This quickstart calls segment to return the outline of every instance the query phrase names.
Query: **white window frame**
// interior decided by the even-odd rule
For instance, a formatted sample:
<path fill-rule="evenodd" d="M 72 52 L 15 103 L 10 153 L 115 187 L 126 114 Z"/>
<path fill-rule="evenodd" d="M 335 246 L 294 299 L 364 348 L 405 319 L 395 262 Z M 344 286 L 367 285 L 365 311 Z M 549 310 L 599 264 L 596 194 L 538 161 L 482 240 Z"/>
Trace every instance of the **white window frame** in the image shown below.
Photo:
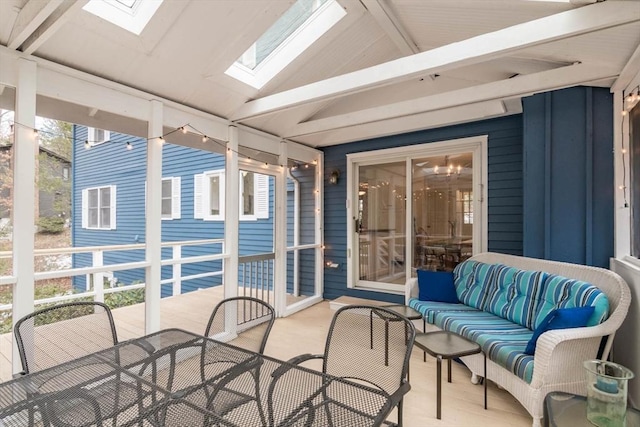
<path fill-rule="evenodd" d="M 209 221 L 223 221 L 225 218 L 225 171 L 221 169 L 219 170 L 206 171 L 201 174 L 194 175 L 194 218 Z M 240 221 L 253 221 L 269 218 L 269 175 L 261 174 L 257 172 L 253 172 L 254 176 L 254 195 L 255 211 L 253 215 L 243 215 L 243 184 L 242 175 L 239 176 L 240 184 L 240 196 L 238 201 L 240 208 Z M 219 194 L 220 200 L 220 215 L 212 215 L 208 213 L 210 204 L 210 178 L 218 175 L 219 179 L 220 190 Z"/>
<path fill-rule="evenodd" d="M 206 171 L 201 174 L 194 175 L 194 219 L 202 219 L 206 221 L 224 221 L 225 213 L 225 173 L 223 168 L 218 170 Z M 217 215 L 210 214 L 210 183 L 211 177 L 219 176 L 219 200 L 220 213 Z"/>
<path fill-rule="evenodd" d="M 160 196 L 163 200 L 167 198 L 171 200 L 171 212 L 167 214 L 161 213 L 161 220 L 172 220 L 181 218 L 181 177 L 164 177 L 162 180 L 163 184 L 166 181 L 171 182 L 170 190 L 170 194 L 165 197 L 164 193 Z"/>
<path fill-rule="evenodd" d="M 242 170 L 240 175 L 239 192 L 241 196 L 239 199 L 240 204 L 239 217 L 240 221 L 256 221 L 259 219 L 265 219 L 269 218 L 269 175 L 266 175 L 251 171 Z M 252 173 L 254 178 L 254 214 L 244 214 L 244 182 L 242 172 Z"/>
<path fill-rule="evenodd" d="M 117 218 L 116 201 L 117 200 L 116 193 L 116 185 L 109 185 L 105 186 L 91 187 L 82 190 L 82 229 L 99 230 L 112 230 L 116 229 Z M 97 219 L 98 227 L 93 227 L 89 226 L 89 192 L 94 190 L 98 191 L 98 221 Z M 105 227 L 99 226 L 102 222 L 102 206 L 100 205 L 101 199 L 100 191 L 106 189 L 110 189 L 109 224 Z"/>
<path fill-rule="evenodd" d="M 225 74 L 259 90 L 326 33 L 347 14 L 344 8 L 336 1 L 329 1 L 316 10 L 305 23 L 304 23 L 286 39 L 260 64 L 253 70 L 235 61 L 226 71 Z"/>
<path fill-rule="evenodd" d="M 95 146 L 110 141 L 110 131 L 91 127 L 88 127 L 88 134 L 87 140 L 91 146 Z M 98 139 L 97 135 L 98 131 L 103 131 L 103 137 Z"/>
<path fill-rule="evenodd" d="M 474 192 L 473 205 L 474 215 L 473 238 L 473 249 L 475 254 L 486 250 L 488 238 L 487 226 L 488 222 L 487 199 L 487 190 L 488 174 L 487 170 L 488 146 L 488 137 L 484 135 L 471 137 L 377 150 L 366 152 L 347 154 L 347 252 L 348 256 L 347 269 L 347 288 L 358 289 L 396 294 L 404 294 L 406 285 L 389 283 L 364 281 L 361 284 L 358 275 L 359 260 L 355 256 L 359 256 L 354 245 L 355 233 L 355 220 L 358 210 L 358 179 L 357 172 L 359 166 L 399 161 L 405 161 L 407 165 L 406 188 L 411 188 L 411 160 L 417 157 L 421 158 L 460 152 L 471 152 L 473 156 L 473 178 Z M 406 224 L 412 224 L 412 198 L 408 197 L 406 204 Z M 412 239 L 407 239 L 407 253 L 413 253 L 413 244 Z M 406 263 L 406 278 L 411 277 L 411 263 Z"/>

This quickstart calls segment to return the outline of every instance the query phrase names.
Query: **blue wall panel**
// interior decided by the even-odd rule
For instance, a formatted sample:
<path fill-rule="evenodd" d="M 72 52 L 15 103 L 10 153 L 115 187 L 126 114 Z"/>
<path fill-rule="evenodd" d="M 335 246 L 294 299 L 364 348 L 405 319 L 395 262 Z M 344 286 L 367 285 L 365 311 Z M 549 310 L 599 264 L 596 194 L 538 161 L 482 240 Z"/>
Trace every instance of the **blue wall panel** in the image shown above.
<path fill-rule="evenodd" d="M 520 115 L 503 118 L 370 140 L 324 148 L 325 158 L 325 192 L 324 196 L 325 258 L 339 264 L 337 269 L 325 268 L 325 298 L 332 299 L 342 295 L 346 295 L 397 302 L 402 302 L 404 298 L 400 296 L 350 289 L 346 288 L 346 251 L 347 247 L 346 222 L 346 154 L 409 145 L 420 144 L 480 135 L 488 135 L 488 173 L 489 177 L 488 196 L 489 250 L 514 254 L 522 254 L 522 119 Z M 331 171 L 340 169 L 342 176 L 337 186 L 328 183 Z"/>
<path fill-rule="evenodd" d="M 613 186 L 613 160 L 612 97 L 607 89 L 578 87 L 537 95 L 524 99 L 524 133 L 523 137 L 525 161 L 524 176 L 524 252 L 527 256 L 606 267 L 609 263 L 609 257 L 613 256 L 613 217 L 614 213 Z"/>

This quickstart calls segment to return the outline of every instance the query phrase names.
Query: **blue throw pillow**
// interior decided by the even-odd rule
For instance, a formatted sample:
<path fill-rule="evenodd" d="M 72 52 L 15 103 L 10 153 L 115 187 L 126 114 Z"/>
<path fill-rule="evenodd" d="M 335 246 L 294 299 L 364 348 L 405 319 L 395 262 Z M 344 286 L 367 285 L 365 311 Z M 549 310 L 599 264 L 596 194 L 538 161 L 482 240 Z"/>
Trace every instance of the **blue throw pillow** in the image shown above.
<path fill-rule="evenodd" d="M 419 299 L 423 301 L 431 301 L 451 303 L 459 303 L 454 284 L 453 273 L 451 272 L 421 270 L 417 270 L 417 274 L 419 291 Z"/>
<path fill-rule="evenodd" d="M 538 339 L 541 334 L 549 330 L 582 327 L 586 326 L 595 309 L 593 306 L 583 306 L 585 307 L 565 308 L 561 308 L 551 311 L 534 331 L 534 333 L 525 350 L 525 354 L 533 355 L 535 350 L 536 344 Z"/>

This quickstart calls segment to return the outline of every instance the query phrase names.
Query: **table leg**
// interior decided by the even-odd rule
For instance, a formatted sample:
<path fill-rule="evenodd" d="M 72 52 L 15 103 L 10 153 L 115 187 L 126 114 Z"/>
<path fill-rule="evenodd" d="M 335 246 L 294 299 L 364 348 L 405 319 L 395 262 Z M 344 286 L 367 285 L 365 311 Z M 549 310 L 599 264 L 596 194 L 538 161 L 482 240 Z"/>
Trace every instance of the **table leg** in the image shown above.
<path fill-rule="evenodd" d="M 426 333 L 426 321 L 424 317 L 423 318 L 423 333 Z M 426 362 L 426 351 L 423 351 L 423 361 Z"/>
<path fill-rule="evenodd" d="M 451 362 L 452 364 L 450 357 L 448 360 L 447 358 L 448 377 L 447 379 L 450 384 L 452 382 L 451 369 Z"/>
<path fill-rule="evenodd" d="M 385 366 L 388 366 L 389 360 L 389 346 L 388 342 L 389 336 L 389 321 L 385 319 Z"/>
<path fill-rule="evenodd" d="M 484 408 L 486 411 L 487 407 L 487 384 L 488 380 L 486 374 L 487 370 L 487 366 L 486 353 L 483 352 L 484 360 Z"/>
<path fill-rule="evenodd" d="M 437 397 L 436 395 L 437 401 L 437 419 L 441 419 L 441 374 L 442 356 L 438 354 L 437 359 Z"/>
<path fill-rule="evenodd" d="M 373 311 L 371 311 L 370 314 L 370 349 L 373 349 Z"/>

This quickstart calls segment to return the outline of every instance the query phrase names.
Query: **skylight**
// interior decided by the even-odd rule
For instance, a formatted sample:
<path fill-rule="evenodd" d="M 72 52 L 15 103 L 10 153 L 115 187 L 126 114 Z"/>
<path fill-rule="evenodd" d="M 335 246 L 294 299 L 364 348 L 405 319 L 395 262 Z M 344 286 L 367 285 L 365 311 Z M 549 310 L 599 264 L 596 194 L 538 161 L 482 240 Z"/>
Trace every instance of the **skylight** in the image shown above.
<path fill-rule="evenodd" d="M 148 23 L 164 0 L 90 0 L 82 9 L 135 34 L 139 35 Z"/>
<path fill-rule="evenodd" d="M 317 40 L 346 15 L 345 10 L 334 0 L 298 0 L 227 70 L 226 74 L 258 89 L 263 86 Z"/>

